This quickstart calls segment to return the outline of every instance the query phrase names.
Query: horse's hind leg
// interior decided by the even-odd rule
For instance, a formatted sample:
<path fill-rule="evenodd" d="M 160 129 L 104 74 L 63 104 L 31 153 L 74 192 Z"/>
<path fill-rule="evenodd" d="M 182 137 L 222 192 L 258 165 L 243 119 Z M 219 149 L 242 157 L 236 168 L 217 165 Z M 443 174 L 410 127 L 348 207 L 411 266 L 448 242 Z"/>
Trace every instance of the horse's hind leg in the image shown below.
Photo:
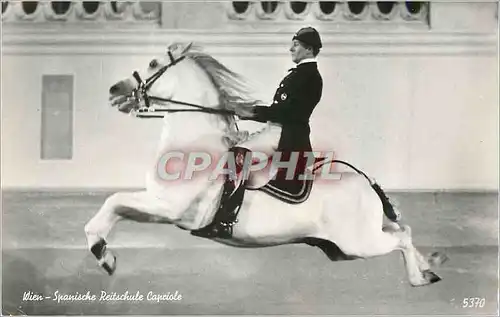
<path fill-rule="evenodd" d="M 383 230 L 375 230 L 366 235 L 355 243 L 346 243 L 339 245 L 342 251 L 349 256 L 354 257 L 367 258 L 380 256 L 388 254 L 393 251 L 397 250 L 402 252 L 404 258 L 405 266 L 408 278 L 412 286 L 422 286 L 437 282 L 441 279 L 430 270 L 428 263 L 415 248 L 412 243 L 411 230 L 407 225 L 400 229 L 392 226 L 390 227 L 384 227 Z"/>
<path fill-rule="evenodd" d="M 399 249 L 402 251 L 408 275 L 410 282 L 412 286 L 423 286 L 437 282 L 442 279 L 432 271 L 431 272 L 429 261 L 413 246 L 411 235 L 411 230 L 409 226 L 403 226 L 399 232 L 391 233 L 395 236 L 400 237 L 400 241 Z"/>
<path fill-rule="evenodd" d="M 448 260 L 446 254 L 439 252 L 434 252 L 427 257 L 421 254 L 421 253 L 412 243 L 408 246 L 412 248 L 420 271 L 425 272 L 430 271 L 431 267 L 436 267 L 442 264 Z M 405 231 L 396 223 L 389 223 L 382 228 L 384 232 L 392 233 L 392 234 Z"/>
<path fill-rule="evenodd" d="M 412 242 L 411 231 L 410 226 L 404 226 L 398 230 L 392 230 L 397 228 L 384 227 L 381 234 L 377 234 L 370 238 L 372 242 L 368 244 L 368 247 L 364 254 L 365 257 L 383 255 L 390 252 L 389 250 L 399 250 L 402 252 L 409 281 L 412 286 L 422 286 L 434 283 L 442 280 L 435 273 L 431 271 L 428 261 L 420 253 L 414 246 Z"/>
<path fill-rule="evenodd" d="M 155 200 L 146 192 L 121 192 L 114 194 L 107 198 L 104 204 L 96 214 L 85 226 L 85 232 L 89 249 L 96 258 L 99 264 L 109 275 L 113 274 L 116 268 L 116 258 L 107 247 L 106 239 L 112 229 L 117 222 L 122 219 L 130 219 L 141 222 L 168 222 L 166 217 L 160 216 L 166 212 L 167 207 Z"/>

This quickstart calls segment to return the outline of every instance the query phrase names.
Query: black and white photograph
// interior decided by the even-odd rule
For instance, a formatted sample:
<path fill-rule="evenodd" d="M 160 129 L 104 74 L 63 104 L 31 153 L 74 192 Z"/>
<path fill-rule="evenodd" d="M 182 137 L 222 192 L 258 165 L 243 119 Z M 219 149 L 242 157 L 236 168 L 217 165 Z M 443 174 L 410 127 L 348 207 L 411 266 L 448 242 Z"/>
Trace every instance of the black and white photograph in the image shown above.
<path fill-rule="evenodd" d="M 1 316 L 151 315 L 499 316 L 499 4 L 497 0 L 382 1 L 1 1 Z"/>

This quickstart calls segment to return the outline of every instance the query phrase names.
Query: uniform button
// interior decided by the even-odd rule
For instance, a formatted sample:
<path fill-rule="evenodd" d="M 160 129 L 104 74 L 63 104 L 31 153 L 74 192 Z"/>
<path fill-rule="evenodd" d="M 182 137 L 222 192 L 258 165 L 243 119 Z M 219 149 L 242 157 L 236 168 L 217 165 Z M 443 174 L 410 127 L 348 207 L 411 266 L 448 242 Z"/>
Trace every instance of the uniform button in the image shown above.
<path fill-rule="evenodd" d="M 273 104 L 277 104 L 279 102 L 275 100 L 273 103 Z"/>
<path fill-rule="evenodd" d="M 285 85 L 281 84 L 280 87 L 283 87 Z"/>

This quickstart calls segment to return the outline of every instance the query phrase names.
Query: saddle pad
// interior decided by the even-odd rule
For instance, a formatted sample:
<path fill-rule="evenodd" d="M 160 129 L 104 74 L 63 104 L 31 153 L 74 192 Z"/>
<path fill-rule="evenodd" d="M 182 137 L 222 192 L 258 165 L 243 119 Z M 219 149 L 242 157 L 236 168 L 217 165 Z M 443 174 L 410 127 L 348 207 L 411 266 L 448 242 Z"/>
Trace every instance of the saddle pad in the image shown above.
<path fill-rule="evenodd" d="M 266 185 L 259 189 L 261 191 L 284 202 L 291 204 L 297 204 L 302 203 L 307 200 L 311 192 L 313 184 L 313 179 L 301 180 L 297 178 L 300 173 L 295 175 L 294 179 L 290 180 L 286 180 L 284 176 L 284 170 L 280 170 L 275 180 L 271 180 Z M 319 168 L 324 165 L 326 161 L 326 157 L 318 157 L 310 168 L 304 171 L 305 175 L 313 174 Z M 305 177 L 309 179 L 313 177 Z"/>
<path fill-rule="evenodd" d="M 306 201 L 310 194 L 313 184 L 313 180 L 281 180 L 272 180 L 266 185 L 259 189 L 269 195 L 287 203 L 294 204 L 298 204 Z"/>

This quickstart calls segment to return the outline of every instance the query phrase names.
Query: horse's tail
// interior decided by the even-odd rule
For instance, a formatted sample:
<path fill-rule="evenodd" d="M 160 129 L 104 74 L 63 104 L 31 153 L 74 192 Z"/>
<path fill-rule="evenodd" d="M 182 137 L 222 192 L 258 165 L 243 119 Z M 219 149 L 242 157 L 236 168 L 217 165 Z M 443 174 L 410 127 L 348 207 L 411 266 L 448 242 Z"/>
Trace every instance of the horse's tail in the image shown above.
<path fill-rule="evenodd" d="M 393 206 L 389 199 L 385 194 L 385 193 L 381 187 L 375 182 L 371 183 L 371 185 L 381 200 L 382 201 L 384 213 L 388 219 L 394 222 L 398 222 L 401 218 L 401 214 L 399 210 Z"/>
<path fill-rule="evenodd" d="M 381 201 L 383 206 L 384 213 L 388 219 L 394 222 L 398 222 L 401 218 L 401 213 L 395 208 L 386 195 L 384 191 L 376 182 L 372 180 L 363 172 L 352 165 L 346 162 L 339 160 L 332 160 L 329 162 L 335 163 L 339 163 L 347 166 L 353 169 L 359 174 L 363 175 L 367 179 L 371 186 L 377 194 Z"/>

